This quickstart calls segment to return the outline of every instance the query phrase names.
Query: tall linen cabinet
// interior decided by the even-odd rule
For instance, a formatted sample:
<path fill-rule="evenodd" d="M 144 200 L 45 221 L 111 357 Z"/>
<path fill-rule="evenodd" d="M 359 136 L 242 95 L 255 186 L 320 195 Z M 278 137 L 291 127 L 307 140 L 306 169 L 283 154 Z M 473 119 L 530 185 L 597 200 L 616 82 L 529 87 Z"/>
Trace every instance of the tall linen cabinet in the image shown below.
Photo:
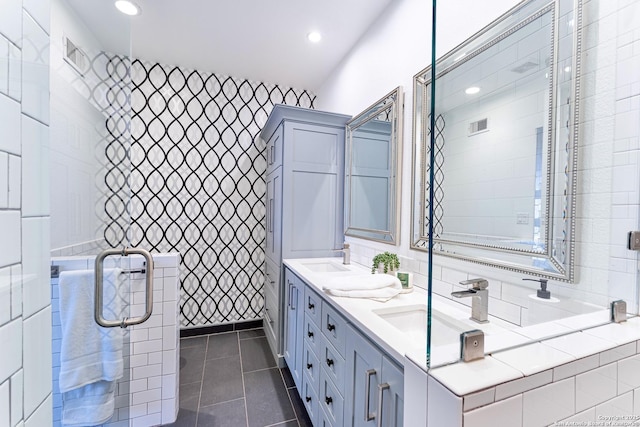
<path fill-rule="evenodd" d="M 303 258 L 337 256 L 336 249 L 341 248 L 343 243 L 343 207 L 345 127 L 350 116 L 276 104 L 259 136 L 265 141 L 267 166 L 266 187 L 265 292 L 264 329 L 272 351 L 280 367 L 284 366 L 284 332 L 287 327 L 287 309 L 291 307 L 292 287 L 285 283 L 282 260 L 286 258 Z"/>

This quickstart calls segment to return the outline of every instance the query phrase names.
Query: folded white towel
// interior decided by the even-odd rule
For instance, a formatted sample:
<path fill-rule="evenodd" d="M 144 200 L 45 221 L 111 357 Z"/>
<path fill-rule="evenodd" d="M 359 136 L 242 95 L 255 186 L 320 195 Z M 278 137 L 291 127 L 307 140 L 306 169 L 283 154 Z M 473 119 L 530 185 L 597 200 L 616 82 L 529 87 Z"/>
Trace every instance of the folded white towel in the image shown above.
<path fill-rule="evenodd" d="M 386 302 L 400 293 L 402 289 L 401 282 L 394 276 L 387 274 L 367 274 L 369 275 L 346 276 L 337 277 L 329 280 L 323 286 L 323 291 L 331 295 L 335 296 L 357 298 L 366 298 Z"/>
<path fill-rule="evenodd" d="M 70 425 L 92 425 L 101 424 L 113 414 L 115 381 L 123 376 L 123 331 L 119 328 L 103 328 L 96 324 L 94 318 L 94 272 L 90 270 L 61 271 L 59 284 L 60 302 L 60 315 L 62 335 L 60 361 L 59 387 L 63 395 L 63 402 L 70 402 L 63 406 L 63 423 Z M 104 273 L 104 291 L 105 317 L 116 319 L 121 317 L 123 304 L 118 292 L 121 287 L 121 269 L 107 269 Z M 110 415 L 105 419 L 106 414 Z"/>
<path fill-rule="evenodd" d="M 106 422 L 113 416 L 115 405 L 115 397 L 116 381 L 99 381 L 94 383 L 63 393 L 63 401 L 62 424 L 66 426 L 93 426 L 102 424 Z"/>

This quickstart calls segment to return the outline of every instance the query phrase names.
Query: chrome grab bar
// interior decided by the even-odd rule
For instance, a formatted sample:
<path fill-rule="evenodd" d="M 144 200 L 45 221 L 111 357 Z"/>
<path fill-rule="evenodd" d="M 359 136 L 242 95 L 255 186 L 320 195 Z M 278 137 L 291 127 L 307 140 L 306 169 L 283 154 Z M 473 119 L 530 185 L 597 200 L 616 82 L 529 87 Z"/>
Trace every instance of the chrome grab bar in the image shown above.
<path fill-rule="evenodd" d="M 129 326 L 140 324 L 148 320 L 152 313 L 153 307 L 153 259 L 150 253 L 144 249 L 134 248 L 125 248 L 121 249 L 106 249 L 96 256 L 94 271 L 95 277 L 94 314 L 94 318 L 97 324 L 103 327 L 118 327 L 125 328 Z M 121 320 L 108 320 L 103 317 L 103 266 L 105 258 L 111 255 L 116 255 L 127 256 L 137 254 L 144 256 L 146 263 L 146 272 L 145 276 L 146 282 L 146 292 L 145 315 L 132 318 L 125 318 Z"/>

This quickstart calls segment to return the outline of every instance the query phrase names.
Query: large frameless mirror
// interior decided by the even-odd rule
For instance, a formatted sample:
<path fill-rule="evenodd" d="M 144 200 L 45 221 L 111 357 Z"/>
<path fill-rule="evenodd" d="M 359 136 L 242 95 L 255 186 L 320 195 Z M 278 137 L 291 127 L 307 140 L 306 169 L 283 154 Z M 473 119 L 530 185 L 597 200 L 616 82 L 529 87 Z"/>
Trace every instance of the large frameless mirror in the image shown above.
<path fill-rule="evenodd" d="M 521 4 L 437 61 L 436 74 L 433 227 L 434 254 L 450 257 L 573 283 L 576 175 L 579 63 L 579 7 L 568 1 L 533 0 Z M 431 66 L 414 76 L 414 91 L 412 249 L 428 250 L 429 206 L 429 152 L 431 101 Z"/>
<path fill-rule="evenodd" d="M 393 244 L 398 244 L 399 237 L 400 179 L 399 174 L 401 158 L 403 95 L 402 87 L 398 87 L 348 122 L 346 126 L 345 189 L 345 235 L 357 237 Z"/>

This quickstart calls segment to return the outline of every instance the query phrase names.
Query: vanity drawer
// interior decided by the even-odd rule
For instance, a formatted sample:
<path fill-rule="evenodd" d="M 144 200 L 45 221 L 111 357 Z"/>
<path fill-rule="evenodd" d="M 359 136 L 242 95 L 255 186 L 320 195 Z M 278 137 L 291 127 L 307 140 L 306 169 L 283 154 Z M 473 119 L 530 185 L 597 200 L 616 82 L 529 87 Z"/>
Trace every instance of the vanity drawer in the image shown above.
<path fill-rule="evenodd" d="M 325 414 L 324 410 L 320 409 L 318 414 L 319 416 L 319 420 L 318 425 L 314 424 L 314 426 L 323 427 L 334 427 L 334 426 L 331 421 L 330 417 Z"/>
<path fill-rule="evenodd" d="M 346 364 L 345 360 L 336 350 L 331 344 L 323 340 L 322 345 L 322 349 L 318 357 L 323 369 L 336 387 L 338 392 L 344 397 L 346 372 Z"/>
<path fill-rule="evenodd" d="M 304 306 L 305 312 L 313 321 L 316 325 L 320 325 L 322 316 L 321 313 L 322 299 L 318 295 L 318 294 L 310 289 L 309 286 L 305 286 L 305 291 Z"/>
<path fill-rule="evenodd" d="M 266 269 L 265 280 L 265 289 L 270 290 L 273 294 L 277 296 L 280 282 L 280 266 L 275 264 L 268 258 L 266 258 L 265 269 Z"/>
<path fill-rule="evenodd" d="M 317 355 L 311 350 L 306 342 L 305 343 L 303 351 L 303 355 L 302 368 L 308 381 L 313 385 L 313 388 L 316 393 L 319 389 L 320 378 L 321 364 L 319 360 Z"/>
<path fill-rule="evenodd" d="M 317 396 L 318 385 L 318 381 L 313 382 L 305 375 L 303 375 L 302 384 L 302 390 L 300 396 L 311 420 L 313 425 L 316 426 L 318 425 L 319 415 L 320 408 Z"/>
<path fill-rule="evenodd" d="M 347 321 L 339 314 L 327 303 L 323 301 L 322 308 L 322 319 L 320 324 L 318 325 L 321 329 L 323 334 L 339 353 L 343 358 L 345 355 L 345 341 L 347 329 Z"/>
<path fill-rule="evenodd" d="M 333 426 L 343 426 L 343 418 L 344 400 L 341 394 L 340 394 L 331 380 L 327 375 L 325 370 L 322 368 L 320 376 L 320 389 L 318 395 L 320 406 Z"/>
<path fill-rule="evenodd" d="M 305 344 L 308 344 L 311 349 L 318 355 L 320 354 L 322 342 L 322 338 L 320 330 L 316 324 L 311 320 L 309 316 L 305 314 L 305 318 L 304 327 L 303 331 Z"/>

